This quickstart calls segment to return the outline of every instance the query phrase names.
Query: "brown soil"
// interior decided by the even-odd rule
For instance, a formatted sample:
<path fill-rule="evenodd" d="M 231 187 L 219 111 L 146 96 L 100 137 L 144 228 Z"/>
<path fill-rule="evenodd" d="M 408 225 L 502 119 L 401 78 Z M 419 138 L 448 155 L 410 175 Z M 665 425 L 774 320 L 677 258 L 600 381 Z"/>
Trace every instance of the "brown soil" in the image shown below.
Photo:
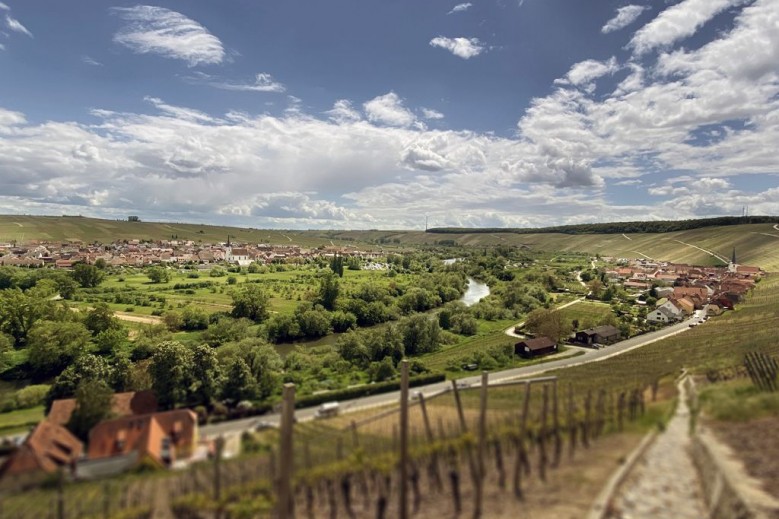
<path fill-rule="evenodd" d="M 779 498 L 779 465 L 776 461 L 779 457 L 779 416 L 773 416 L 744 422 L 730 422 L 708 421 L 706 425 L 711 428 L 719 439 L 726 443 L 743 462 L 748 474 L 761 481 L 766 492 Z"/>

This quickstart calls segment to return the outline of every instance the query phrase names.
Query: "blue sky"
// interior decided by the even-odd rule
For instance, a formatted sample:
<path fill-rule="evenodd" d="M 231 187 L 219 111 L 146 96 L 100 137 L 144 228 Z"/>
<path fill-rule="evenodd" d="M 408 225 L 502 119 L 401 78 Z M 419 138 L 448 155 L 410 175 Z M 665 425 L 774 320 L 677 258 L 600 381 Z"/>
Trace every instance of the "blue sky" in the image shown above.
<path fill-rule="evenodd" d="M 334 0 L 325 2 L 229 0 L 217 1 L 183 0 L 147 4 L 97 1 L 0 0 L 0 213 L 77 214 L 113 218 L 134 214 L 148 220 L 198 221 L 275 228 L 419 228 L 427 215 L 431 225 L 526 226 L 636 219 L 673 219 L 736 214 L 747 204 L 752 214 L 779 214 L 779 30 L 779 3 L 774 0 L 651 0 L 583 2 L 579 0 L 415 1 Z"/>

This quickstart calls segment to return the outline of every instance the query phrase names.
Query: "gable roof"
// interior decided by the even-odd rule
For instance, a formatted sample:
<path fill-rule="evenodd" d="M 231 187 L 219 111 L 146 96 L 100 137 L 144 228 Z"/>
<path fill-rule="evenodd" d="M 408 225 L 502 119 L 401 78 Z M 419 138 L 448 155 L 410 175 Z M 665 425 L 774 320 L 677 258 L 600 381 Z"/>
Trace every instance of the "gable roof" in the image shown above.
<path fill-rule="evenodd" d="M 528 351 L 534 351 L 553 347 L 557 344 L 550 338 L 545 336 L 530 339 L 526 339 L 522 341 L 517 343 L 516 346 L 522 346 L 527 347 Z"/>
<path fill-rule="evenodd" d="M 42 420 L 33 430 L 22 445 L 9 456 L 1 471 L 3 476 L 25 473 L 38 470 L 50 473 L 80 457 L 83 452 L 83 443 L 63 427 L 48 420 Z"/>
<path fill-rule="evenodd" d="M 125 455 L 137 451 L 139 459 L 150 458 L 160 464 L 165 464 L 165 454 L 163 444 L 166 437 L 171 440 L 170 447 L 182 453 L 192 449 L 196 441 L 197 429 L 197 415 L 189 409 L 178 409 L 169 411 L 138 416 L 129 416 L 100 422 L 89 433 L 88 458 L 93 459 Z"/>
<path fill-rule="evenodd" d="M 150 390 L 142 390 L 144 391 L 116 393 L 112 395 L 112 400 L 111 413 L 116 416 L 139 415 L 153 413 L 157 411 L 157 401 L 154 392 Z M 52 422 L 63 426 L 67 424 L 76 406 L 76 401 L 73 397 L 69 399 L 58 399 L 53 402 L 47 417 Z"/>

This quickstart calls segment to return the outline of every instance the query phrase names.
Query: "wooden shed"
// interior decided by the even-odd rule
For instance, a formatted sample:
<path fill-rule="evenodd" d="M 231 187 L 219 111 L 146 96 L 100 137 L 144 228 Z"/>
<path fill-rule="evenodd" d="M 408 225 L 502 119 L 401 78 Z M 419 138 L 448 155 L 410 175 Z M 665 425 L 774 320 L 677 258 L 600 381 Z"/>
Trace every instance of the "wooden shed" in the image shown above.
<path fill-rule="evenodd" d="M 526 339 L 515 344 L 514 350 L 517 355 L 528 358 L 554 353 L 558 351 L 557 343 L 548 337 L 536 337 L 538 338 Z"/>

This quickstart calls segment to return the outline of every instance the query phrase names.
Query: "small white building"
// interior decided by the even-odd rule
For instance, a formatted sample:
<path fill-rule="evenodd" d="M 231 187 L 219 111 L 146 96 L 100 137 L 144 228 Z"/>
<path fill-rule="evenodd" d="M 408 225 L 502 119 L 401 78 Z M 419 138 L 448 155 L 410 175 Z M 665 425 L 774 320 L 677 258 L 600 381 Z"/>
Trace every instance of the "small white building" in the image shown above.
<path fill-rule="evenodd" d="M 683 311 L 674 305 L 672 301 L 667 301 L 667 302 L 659 306 L 647 315 L 647 321 L 653 323 L 664 323 L 675 322 L 683 319 Z"/>

